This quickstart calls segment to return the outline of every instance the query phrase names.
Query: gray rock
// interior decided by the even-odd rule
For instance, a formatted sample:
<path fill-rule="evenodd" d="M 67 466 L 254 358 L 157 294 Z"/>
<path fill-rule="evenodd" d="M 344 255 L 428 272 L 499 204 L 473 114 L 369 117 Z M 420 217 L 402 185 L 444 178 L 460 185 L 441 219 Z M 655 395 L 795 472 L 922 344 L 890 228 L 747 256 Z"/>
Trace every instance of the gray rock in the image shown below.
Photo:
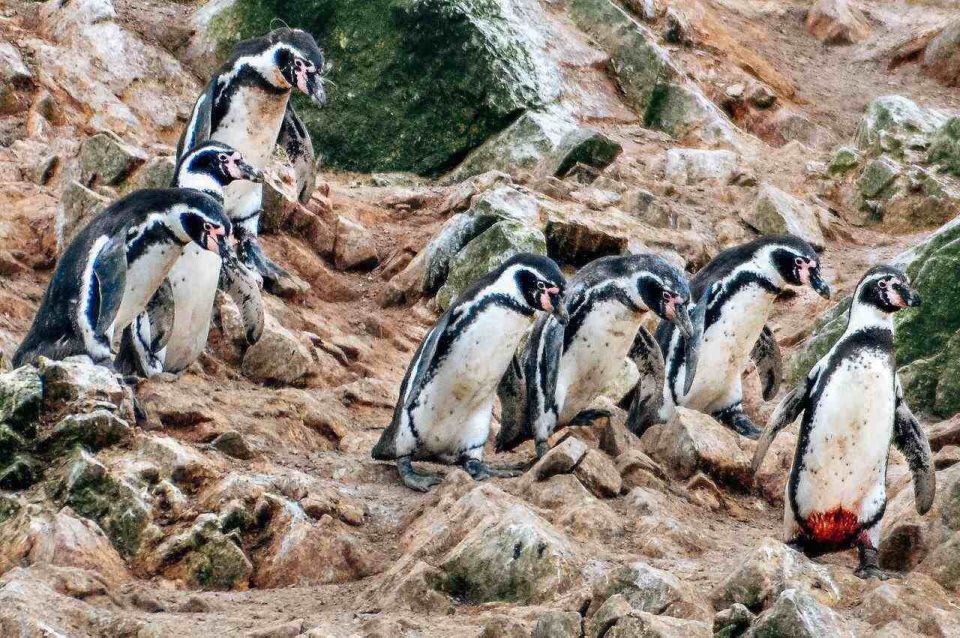
<path fill-rule="evenodd" d="M 55 453 L 65 451 L 75 446 L 79 445 L 91 451 L 96 451 L 122 442 L 132 436 L 132 431 L 127 422 L 106 409 L 98 409 L 88 413 L 68 415 L 58 422 L 54 429 L 38 442 L 39 449 L 47 453 Z"/>
<path fill-rule="evenodd" d="M 22 88 L 29 86 L 33 79 L 33 75 L 25 64 L 18 49 L 9 42 L 0 39 L 0 85 L 14 86 Z"/>
<path fill-rule="evenodd" d="M 588 449 L 585 443 L 573 436 L 569 436 L 552 448 L 535 464 L 531 470 L 532 475 L 538 480 L 544 480 L 557 474 L 570 473 L 583 458 L 586 454 Z"/>
<path fill-rule="evenodd" d="M 825 636 L 844 636 L 849 635 L 841 629 L 835 612 L 820 603 L 808 593 L 795 589 L 788 589 L 781 593 L 772 607 L 758 618 L 750 633 L 751 638 L 819 638 Z"/>
<path fill-rule="evenodd" d="M 109 131 L 102 131 L 83 141 L 79 154 L 80 176 L 81 183 L 88 186 L 99 185 L 118 186 L 138 167 L 148 159 L 142 151 L 126 143 L 115 134 Z"/>
<path fill-rule="evenodd" d="M 740 215 L 747 224 L 762 234 L 767 235 L 790 233 L 807 241 L 817 249 L 825 247 L 825 240 L 820 224 L 818 215 L 811 205 L 787 193 L 768 183 L 762 183 L 753 207 L 742 209 Z"/>
<path fill-rule="evenodd" d="M 474 151 L 445 179 L 448 183 L 460 181 L 466 178 L 492 170 L 511 172 L 524 171 L 543 176 L 553 175 L 562 176 L 579 163 L 601 170 L 609 165 L 622 151 L 621 145 L 595 130 L 583 127 L 559 112 L 527 112 L 503 131 L 492 137 Z"/>
<path fill-rule="evenodd" d="M 604 634 L 605 638 L 709 638 L 711 634 L 710 626 L 704 622 L 674 618 L 667 616 L 661 616 L 643 612 L 634 612 L 621 618 Z"/>
<path fill-rule="evenodd" d="M 232 536 L 221 533 L 216 515 L 208 513 L 199 516 L 192 528 L 180 534 L 169 537 L 154 550 L 146 561 L 149 568 L 154 571 L 179 565 L 184 578 L 191 586 L 209 590 L 227 590 L 246 586 L 253 570 L 252 564 Z"/>
<path fill-rule="evenodd" d="M 942 112 L 932 109 L 923 109 L 908 98 L 898 95 L 889 95 L 876 98 L 870 102 L 859 125 L 856 138 L 857 147 L 867 154 L 874 156 L 887 153 L 896 158 L 902 158 L 905 150 L 912 147 L 922 149 L 929 143 L 929 138 L 947 121 L 947 116 Z"/>
<path fill-rule="evenodd" d="M 243 435 L 233 430 L 228 430 L 218 436 L 210 443 L 211 447 L 229 456 L 242 460 L 248 460 L 254 457 L 254 452 L 250 445 Z"/>
<path fill-rule="evenodd" d="M 42 382 L 37 369 L 32 366 L 24 366 L 15 370 L 0 374 L 0 423 L 25 436 L 32 437 L 36 432 L 36 421 L 39 416 L 42 402 Z"/>
<path fill-rule="evenodd" d="M 943 170 L 956 176 L 960 176 L 960 117 L 951 117 L 932 137 L 927 159 L 928 163 L 939 165 Z"/>
<path fill-rule="evenodd" d="M 76 181 L 70 181 L 64 189 L 61 199 L 61 203 L 57 210 L 56 225 L 57 246 L 60 253 L 64 250 L 78 230 L 109 205 L 110 199 L 91 190 Z"/>
<path fill-rule="evenodd" d="M 360 223 L 343 216 L 338 216 L 334 249 L 334 262 L 337 270 L 371 269 L 379 263 L 379 259 L 374 239 L 370 232 Z"/>
<path fill-rule="evenodd" d="M 708 610 L 702 608 L 696 597 L 673 575 L 642 562 L 637 562 L 618 568 L 606 575 L 597 582 L 593 589 L 595 603 L 591 610 L 597 612 L 601 603 L 618 594 L 622 596 L 634 611 L 681 618 L 704 620 L 710 617 Z"/>
<path fill-rule="evenodd" d="M 738 156 L 731 151 L 723 150 L 711 150 L 680 148 L 674 148 L 667 151 L 665 168 L 666 178 L 672 182 L 680 184 L 693 184 L 705 181 L 716 181 L 725 183 L 731 179 L 738 167 Z"/>
<path fill-rule="evenodd" d="M 840 146 L 833 154 L 827 169 L 831 175 L 843 175 L 858 166 L 862 158 L 859 152 L 855 148 L 847 146 Z"/>
<path fill-rule="evenodd" d="M 451 262 L 447 279 L 437 295 L 437 302 L 442 309 L 446 309 L 460 294 L 482 276 L 500 266 L 512 257 L 520 253 L 546 254 L 547 250 L 543 233 L 537 229 L 528 227 L 517 221 L 502 221 L 496 223 L 471 241 L 461 250 Z"/>
<path fill-rule="evenodd" d="M 539 201 L 531 194 L 511 185 L 505 185 L 492 188 L 481 193 L 476 196 L 468 212 L 473 218 L 489 220 L 493 222 L 507 220 L 518 221 L 532 226 L 539 225 L 540 211 L 541 207 Z"/>
<path fill-rule="evenodd" d="M 57 361 L 41 358 L 39 362 L 39 371 L 43 381 L 45 410 L 73 402 L 105 402 L 120 406 L 126 395 L 115 374 L 105 367 L 95 365 L 85 356 L 76 356 Z"/>
<path fill-rule="evenodd" d="M 603 636 L 622 618 L 630 614 L 634 609 L 629 600 L 623 594 L 614 594 L 605 600 L 586 622 L 585 633 L 586 638 L 599 638 Z"/>
<path fill-rule="evenodd" d="M 574 469 L 574 474 L 589 491 L 599 498 L 609 498 L 618 496 L 622 488 L 622 479 L 613 461 L 606 455 L 598 450 L 590 448 Z"/>
<path fill-rule="evenodd" d="M 716 587 L 711 595 L 715 609 L 722 610 L 738 603 L 752 609 L 762 608 L 770 604 L 785 590 L 789 589 L 806 591 L 814 594 L 823 602 L 833 604 L 840 600 L 840 590 L 831 577 L 828 569 L 813 562 L 800 553 L 773 539 L 765 539 L 760 546 L 740 561 L 739 566 Z"/>
<path fill-rule="evenodd" d="M 581 617 L 577 612 L 569 611 L 548 611 L 538 617 L 531 638 L 581 638 Z"/>
<path fill-rule="evenodd" d="M 882 198 L 887 199 L 895 193 L 894 183 L 901 174 L 902 168 L 897 162 L 886 156 L 881 156 L 866 165 L 857 183 L 860 194 L 865 198 L 870 199 Z"/>
<path fill-rule="evenodd" d="M 746 607 L 738 602 L 727 609 L 720 611 L 714 616 L 713 627 L 714 636 L 720 638 L 735 638 L 742 635 L 749 627 L 757 616 Z"/>
<path fill-rule="evenodd" d="M 159 155 L 151 158 L 135 173 L 125 186 L 130 191 L 142 189 L 161 188 L 167 188 L 171 186 L 175 177 L 176 159 L 169 155 Z"/>
<path fill-rule="evenodd" d="M 267 314 L 262 336 L 257 342 L 248 348 L 244 354 L 241 370 L 246 377 L 265 383 L 283 385 L 293 385 L 302 382 L 309 375 L 316 371 L 316 364 L 310 349 L 304 341 Z"/>
<path fill-rule="evenodd" d="M 575 585 L 579 568 L 579 561 L 570 544 L 558 530 L 523 505 L 512 505 L 500 516 L 490 518 L 470 531 L 444 558 L 441 568 L 445 574 L 445 590 L 456 598 L 472 603 L 495 601 L 517 602 L 523 604 L 542 602 L 563 593 Z"/>

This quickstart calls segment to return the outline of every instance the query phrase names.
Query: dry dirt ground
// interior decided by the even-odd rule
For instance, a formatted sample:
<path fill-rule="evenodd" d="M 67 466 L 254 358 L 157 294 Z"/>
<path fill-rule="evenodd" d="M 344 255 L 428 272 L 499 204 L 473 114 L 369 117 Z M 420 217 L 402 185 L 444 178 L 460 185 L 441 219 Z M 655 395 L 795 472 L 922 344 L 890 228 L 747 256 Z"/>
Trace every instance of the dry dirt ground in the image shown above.
<path fill-rule="evenodd" d="M 392 414 L 389 398 L 350 404 L 348 432 L 335 451 L 297 437 L 283 390 L 253 383 L 242 377 L 215 330 L 210 353 L 180 378 L 151 384 L 168 384 L 245 435 L 259 454 L 253 461 L 226 460 L 230 469 L 251 474 L 261 471 L 305 473 L 336 486 L 364 504 L 367 519 L 353 531 L 371 553 L 381 556 L 385 567 L 402 553 L 400 538 L 408 523 L 436 502 L 438 494 L 419 495 L 399 485 L 392 466 L 371 461 L 368 453 Z M 740 47 L 763 59 L 795 89 L 792 104 L 843 142 L 851 139 L 866 103 L 878 94 L 901 93 L 924 105 L 960 111 L 960 93 L 920 76 L 914 64 L 889 71 L 884 53 L 907 29 L 939 22 L 957 7 L 898 3 L 871 3 L 871 14 L 884 14 L 868 44 L 845 47 L 821 46 L 803 32 L 801 3 L 720 0 L 703 3 Z M 227 636 L 302 618 L 305 627 L 323 626 L 329 635 L 403 635 L 448 636 L 479 635 L 485 619 L 502 614 L 530 621 L 540 610 L 503 604 L 457 605 L 454 617 L 397 612 L 382 614 L 361 596 L 380 576 L 345 584 L 221 593 L 191 591 L 174 582 L 158 579 L 138 581 L 125 588 L 149 593 L 164 611 L 149 612 L 126 607 L 122 612 L 157 628 L 162 636 Z M 436 315 L 431 301 L 421 301 L 411 308 L 382 308 L 379 301 L 387 285 L 380 272 L 342 273 L 316 257 L 306 259 L 303 239 L 276 234 L 266 238 L 266 251 L 313 285 L 310 292 L 291 301 L 270 300 L 270 309 L 289 327 L 338 338 L 349 336 L 359 345 L 357 357 L 343 365 L 331 358 L 307 384 L 307 391 L 321 393 L 365 378 L 378 380 L 373 396 L 387 395 L 398 386 L 414 349 Z M 708 593 L 764 537 L 779 537 L 782 509 L 755 495 L 724 492 L 720 508 L 678 491 L 663 507 L 662 516 L 682 523 L 683 531 L 695 537 L 688 552 L 651 557 L 649 546 L 663 530 L 637 527 L 631 505 L 621 498 L 607 501 L 624 526 L 615 531 L 595 530 L 583 541 L 608 560 L 623 562 L 638 558 L 675 575 L 699 592 Z M 334 211 L 360 221 L 374 233 L 383 264 L 399 249 L 420 250 L 444 220 L 436 210 L 439 197 L 416 211 L 388 206 L 383 201 L 399 189 L 369 187 L 369 176 L 326 172 Z M 827 276 L 839 295 L 850 291 L 867 266 L 892 258 L 925 234 L 887 235 L 881 229 L 848 228 L 830 240 L 823 256 Z M 25 331 L 51 273 L 48 264 L 28 262 L 30 266 L 0 276 L 0 343 L 7 358 Z M 0 182 L 0 219 L 19 216 L 34 220 L 35 242 L 49 234 L 56 198 L 44 190 L 10 179 Z M 788 347 L 799 341 L 826 304 L 806 293 L 778 305 L 772 322 L 781 341 Z M 190 5 L 155 1 L 117 3 L 123 21 L 149 35 L 151 21 L 184 19 Z M 620 162 L 643 161 L 671 145 L 659 136 L 637 138 L 634 124 L 600 123 L 611 134 L 634 142 Z M 825 157 L 817 151 L 781 162 L 773 150 L 773 162 L 765 169 L 769 177 L 788 183 L 803 181 L 803 160 Z M 720 192 L 691 189 L 676 196 L 691 215 L 712 209 Z M 700 71 L 712 67 L 732 76 L 741 72 L 718 51 L 709 49 L 690 65 Z M 208 437 L 202 428 L 166 426 L 166 433 L 193 444 Z M 844 606 L 855 606 L 868 586 L 846 581 Z M 508 493 L 522 496 L 525 484 L 523 478 L 490 481 Z M 850 552 L 822 558 L 825 563 L 853 568 L 856 556 Z M 185 601 L 203 600 L 197 613 L 171 613 Z M 528 458 L 533 450 L 526 445 L 501 461 Z M 727 213 L 742 201 L 724 202 Z M 109 600 L 86 601 L 110 607 Z"/>

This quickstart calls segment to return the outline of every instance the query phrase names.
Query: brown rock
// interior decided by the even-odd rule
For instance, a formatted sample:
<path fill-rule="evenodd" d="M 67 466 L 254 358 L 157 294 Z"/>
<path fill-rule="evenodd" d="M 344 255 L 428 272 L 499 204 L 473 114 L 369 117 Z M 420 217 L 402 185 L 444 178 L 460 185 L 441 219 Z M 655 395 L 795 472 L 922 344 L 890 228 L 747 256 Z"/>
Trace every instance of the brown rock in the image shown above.
<path fill-rule="evenodd" d="M 581 615 L 574 611 L 548 611 L 538 617 L 533 631 L 532 638 L 581 638 Z"/>
<path fill-rule="evenodd" d="M 614 228 L 604 228 L 604 224 L 591 218 L 584 217 L 561 220 L 552 220 L 547 223 L 544 232 L 547 242 L 548 254 L 560 262 L 580 267 L 599 257 L 622 254 L 626 250 L 629 238 Z"/>
<path fill-rule="evenodd" d="M 340 216 L 337 222 L 334 249 L 334 262 L 338 270 L 371 269 L 379 263 L 379 259 L 374 241 L 370 231 L 359 223 L 348 218 Z"/>
<path fill-rule="evenodd" d="M 740 446 L 739 436 L 706 414 L 678 407 L 674 418 L 666 425 L 656 425 L 648 429 L 641 439 L 641 446 L 652 458 L 663 464 L 666 469 L 676 477 L 684 480 L 693 476 L 697 471 L 701 471 L 723 484 L 743 490 L 749 490 L 753 483 L 749 456 Z"/>
<path fill-rule="evenodd" d="M 960 20 L 955 20 L 949 24 L 927 45 L 923 59 L 924 72 L 947 86 L 960 86 Z"/>
<path fill-rule="evenodd" d="M 244 375 L 261 382 L 283 385 L 292 385 L 303 382 L 306 377 L 316 372 L 316 366 L 309 346 L 300 338 L 267 314 L 263 333 L 259 341 L 251 346 L 245 353 L 241 369 Z"/>
<path fill-rule="evenodd" d="M 589 449 L 574 470 L 575 476 L 596 496 L 602 498 L 616 497 L 622 489 L 622 480 L 616 466 L 610 458 L 598 450 Z"/>
<path fill-rule="evenodd" d="M 928 432 L 928 436 L 932 450 L 937 451 L 941 448 L 947 445 L 960 445 L 960 417 L 955 417 L 931 426 Z"/>
<path fill-rule="evenodd" d="M 869 34 L 870 29 L 866 18 L 860 10 L 854 6 L 847 0 L 818 0 L 808 12 L 806 22 L 806 29 L 808 33 L 826 44 L 840 45 L 857 43 L 865 39 Z"/>
<path fill-rule="evenodd" d="M 301 634 L 304 628 L 304 621 L 301 619 L 300 619 L 277 624 L 251 631 L 246 634 L 246 638 L 293 638 Z"/>
<path fill-rule="evenodd" d="M 944 469 L 960 462 L 960 446 L 952 445 L 948 445 L 940 449 L 934 456 L 934 465 L 937 470 Z"/>
<path fill-rule="evenodd" d="M 455 608 L 451 599 L 439 590 L 443 579 L 443 571 L 422 561 L 412 559 L 408 556 L 403 556 L 391 566 L 385 574 L 381 583 L 373 586 L 364 593 L 362 598 L 366 604 L 382 609 L 391 610 L 397 609 L 423 613 L 454 613 Z"/>
<path fill-rule="evenodd" d="M 532 468 L 532 474 L 538 480 L 544 480 L 554 475 L 572 472 L 587 452 L 587 445 L 575 437 L 570 436 L 549 450 Z"/>
<path fill-rule="evenodd" d="M 617 458 L 626 453 L 638 440 L 635 435 L 627 430 L 624 423 L 612 419 L 601 429 L 599 443 L 599 448 L 613 458 Z"/>

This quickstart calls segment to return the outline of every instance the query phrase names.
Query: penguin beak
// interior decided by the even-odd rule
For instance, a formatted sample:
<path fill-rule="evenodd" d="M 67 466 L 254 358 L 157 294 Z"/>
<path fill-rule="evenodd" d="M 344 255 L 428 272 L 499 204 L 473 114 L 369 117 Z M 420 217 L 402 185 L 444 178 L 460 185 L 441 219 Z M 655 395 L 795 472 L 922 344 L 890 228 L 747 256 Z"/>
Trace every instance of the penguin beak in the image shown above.
<path fill-rule="evenodd" d="M 220 227 L 216 227 L 208 231 L 206 235 L 204 247 L 208 250 L 217 254 L 222 254 L 222 251 L 226 243 L 226 237 L 225 230 Z"/>
<path fill-rule="evenodd" d="M 819 270 L 820 269 L 811 269 L 809 276 L 809 283 L 812 289 L 825 299 L 829 300 L 831 297 L 831 291 L 829 286 L 823 279 Z"/>
<path fill-rule="evenodd" d="M 693 335 L 694 329 L 686 303 L 675 302 L 669 306 L 668 315 L 672 323 L 674 323 L 684 337 L 688 339 Z"/>
<path fill-rule="evenodd" d="M 895 287 L 895 291 L 899 296 L 902 301 L 903 305 L 902 307 L 917 307 L 921 305 L 921 299 L 919 294 L 912 290 L 907 285 L 901 284 L 897 284 Z"/>
<path fill-rule="evenodd" d="M 259 170 L 246 162 L 241 160 L 237 164 L 241 175 L 240 179 L 242 179 L 256 183 L 262 183 L 264 179 L 263 173 Z"/>
<path fill-rule="evenodd" d="M 569 318 L 563 300 L 561 292 L 559 287 L 554 286 L 543 290 L 540 297 L 540 304 L 542 309 L 553 314 L 561 324 L 566 324 Z"/>

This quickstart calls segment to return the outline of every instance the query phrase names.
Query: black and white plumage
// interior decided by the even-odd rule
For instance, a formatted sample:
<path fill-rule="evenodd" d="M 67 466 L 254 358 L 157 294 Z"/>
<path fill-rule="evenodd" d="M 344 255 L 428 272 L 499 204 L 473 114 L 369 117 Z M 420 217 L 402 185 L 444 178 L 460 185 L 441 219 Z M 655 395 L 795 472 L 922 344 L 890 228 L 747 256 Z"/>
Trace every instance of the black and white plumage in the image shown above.
<path fill-rule="evenodd" d="M 233 229 L 219 202 L 199 191 L 179 189 L 149 189 L 134 192 L 116 201 L 78 233 L 61 256 L 29 332 L 13 357 L 15 366 L 33 363 L 41 356 L 57 359 L 86 353 L 95 363 L 113 366 L 112 341 L 116 330 L 125 328 L 144 310 L 186 245 L 193 243 L 218 254 Z"/>
<path fill-rule="evenodd" d="M 770 236 L 723 251 L 695 275 L 690 282 L 691 292 L 697 303 L 691 312 L 697 333 L 701 336 L 698 371 L 691 381 L 686 369 L 684 351 L 685 337 L 671 324 L 661 323 L 655 335 L 664 355 L 667 380 L 664 389 L 664 400 L 659 421 L 669 420 L 678 405 L 711 414 L 741 435 L 755 439 L 760 433 L 742 409 L 741 377 L 751 357 L 760 357 L 757 366 L 763 381 L 765 398 L 772 398 L 780 386 L 780 354 L 771 331 L 765 326 L 777 296 L 788 287 L 808 286 L 827 299 L 831 291 L 822 278 L 819 257 L 807 242 L 792 236 Z M 647 426 L 640 423 L 640 431 Z"/>
<path fill-rule="evenodd" d="M 565 325 L 549 314 L 538 318 L 525 344 L 500 385 L 499 393 L 503 409 L 496 450 L 508 450 L 531 438 L 535 440 L 538 458 L 548 449 L 547 439 L 557 427 L 588 420 L 596 415 L 587 407 L 621 371 L 626 357 L 633 358 L 644 377 L 643 390 L 635 395 L 633 400 L 643 405 L 633 411 L 638 414 L 644 410 L 658 411 L 663 393 L 663 361 L 659 348 L 641 324 L 647 312 L 652 311 L 661 319 L 675 324 L 689 340 L 688 365 L 695 370 L 697 343 L 687 308 L 691 297 L 687 280 L 681 271 L 653 254 L 599 258 L 581 269 L 569 282 L 565 305 L 569 320 Z"/>
<path fill-rule="evenodd" d="M 169 272 L 166 280 L 149 304 L 146 311 L 124 330 L 117 362 L 118 369 L 125 373 L 149 377 L 164 371 L 179 372 L 196 359 L 205 346 L 217 285 L 218 274 L 227 281 L 225 287 L 240 309 L 249 342 L 255 342 L 262 332 L 264 319 L 258 276 L 239 263 L 232 250 L 226 250 L 218 255 L 189 244 Z M 206 141 L 191 150 L 177 164 L 172 187 L 198 190 L 222 203 L 225 187 L 238 180 L 262 181 L 262 173 L 247 163 L 238 151 L 221 142 Z"/>
<path fill-rule="evenodd" d="M 436 460 L 448 463 L 461 463 L 475 479 L 504 474 L 483 464 L 483 450 L 488 437 L 498 383 L 509 365 L 520 341 L 537 311 L 561 313 L 565 280 L 557 265 L 549 258 L 522 253 L 483 277 L 460 296 L 427 334 L 413 358 L 403 380 L 393 419 L 372 451 L 372 457 L 381 460 L 395 460 L 405 485 L 424 492 L 440 480 L 437 476 L 417 473 L 412 468 L 411 459 Z"/>
<path fill-rule="evenodd" d="M 294 145 L 294 154 L 299 157 L 308 151 L 312 156 L 312 145 L 308 145 L 309 135 L 289 106 L 291 92 L 296 89 L 308 96 L 319 106 L 325 105 L 326 95 L 323 84 L 324 58 L 313 37 L 307 32 L 297 29 L 279 28 L 262 37 L 250 39 L 237 44 L 230 57 L 213 76 L 196 103 L 178 146 L 178 157 L 207 139 L 223 142 L 238 150 L 249 163 L 261 170 L 265 168 L 282 132 L 285 146 Z M 264 254 L 257 239 L 262 199 L 262 185 L 253 183 L 235 183 L 226 190 L 224 207 L 236 227 L 239 254 L 247 265 L 261 274 L 267 282 L 278 280 L 287 274 Z"/>
<path fill-rule="evenodd" d="M 854 293 L 845 332 L 827 354 L 814 366 L 803 383 L 784 398 L 763 433 L 752 462 L 755 472 L 778 432 L 802 416 L 797 446 L 785 494 L 784 539 L 813 555 L 858 546 L 860 562 L 857 574 L 862 577 L 887 577 L 878 566 L 877 551 L 883 513 L 886 505 L 885 476 L 891 441 L 905 456 L 913 473 L 916 507 L 920 515 L 928 512 L 934 500 L 936 479 L 929 443 L 904 398 L 895 363 L 893 314 L 903 308 L 921 304 L 904 273 L 892 267 L 880 266 L 868 270 Z"/>

